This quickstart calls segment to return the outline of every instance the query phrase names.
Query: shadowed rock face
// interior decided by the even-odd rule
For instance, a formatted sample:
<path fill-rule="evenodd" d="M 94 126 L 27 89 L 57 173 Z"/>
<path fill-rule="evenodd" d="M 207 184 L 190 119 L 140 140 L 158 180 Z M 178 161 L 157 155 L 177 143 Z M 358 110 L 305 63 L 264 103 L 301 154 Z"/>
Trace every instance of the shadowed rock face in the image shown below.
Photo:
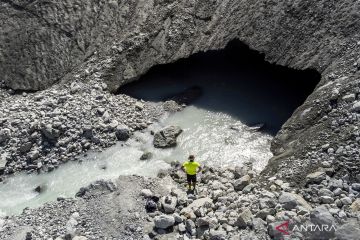
<path fill-rule="evenodd" d="M 322 147 L 325 138 L 335 142 L 343 142 L 357 137 L 351 135 L 354 130 L 347 126 L 337 128 L 338 132 L 333 131 L 330 127 L 334 119 L 340 116 L 345 118 L 353 105 L 349 103 L 333 114 L 332 110 L 337 107 L 337 101 L 352 91 L 357 97 L 360 60 L 360 40 L 359 1 L 354 0 L 332 1 L 327 0 L 311 1 L 300 0 L 291 2 L 283 0 L 240 1 L 236 0 L 217 1 L 213 0 L 179 1 L 168 0 L 94 1 L 44 1 L 0 0 L 0 73 L 3 86 L 23 90 L 37 90 L 46 88 L 58 81 L 66 82 L 81 81 L 91 82 L 105 81 L 110 91 L 116 91 L 120 86 L 137 79 L 154 65 L 172 62 L 180 58 L 184 58 L 196 52 L 224 48 L 231 39 L 238 39 L 254 49 L 264 53 L 267 61 L 299 69 L 314 68 L 322 74 L 322 79 L 317 89 L 285 124 L 272 143 L 272 152 L 277 156 L 268 167 L 268 175 L 280 169 L 286 175 L 288 171 L 282 164 L 287 157 L 294 155 L 297 162 L 289 158 L 288 166 L 303 171 L 310 171 L 314 166 L 306 170 L 307 163 L 302 160 L 307 151 Z M 355 174 L 359 173 L 359 168 L 355 166 L 351 171 Z M 303 174 L 298 174 L 300 180 Z M 290 175 L 297 175 L 293 171 Z"/>
<path fill-rule="evenodd" d="M 269 61 L 298 68 L 315 68 L 322 72 L 330 66 L 335 67 L 338 60 L 356 49 L 348 48 L 349 44 L 356 44 L 350 39 L 357 34 L 356 30 L 360 28 L 358 17 L 359 4 L 356 0 L 311 2 L 307 1 L 238 1 L 234 0 L 220 1 L 211 0 L 183 1 L 140 0 L 124 1 L 93 1 L 44 1 L 0 0 L 0 50 L 0 72 L 6 86 L 14 89 L 33 90 L 43 89 L 68 75 L 67 79 L 71 81 L 75 78 L 100 78 L 106 81 L 112 90 L 127 82 L 136 79 L 153 65 L 170 62 L 199 51 L 222 48 L 232 39 L 237 38 L 245 42 L 255 49 L 264 52 Z"/>

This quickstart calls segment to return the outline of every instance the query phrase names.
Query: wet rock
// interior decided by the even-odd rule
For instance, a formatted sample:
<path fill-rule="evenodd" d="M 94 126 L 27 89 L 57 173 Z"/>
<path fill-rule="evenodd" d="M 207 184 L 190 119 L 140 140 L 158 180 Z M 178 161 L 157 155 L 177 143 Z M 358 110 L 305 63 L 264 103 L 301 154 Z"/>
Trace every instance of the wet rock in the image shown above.
<path fill-rule="evenodd" d="M 123 126 L 117 126 L 116 129 L 115 133 L 116 137 L 119 141 L 125 141 L 129 139 L 130 135 L 130 131 L 127 126 L 121 125 Z"/>
<path fill-rule="evenodd" d="M 161 229 L 166 229 L 174 225 L 175 224 L 175 220 L 173 216 L 169 215 L 159 215 L 161 216 L 156 216 L 154 219 L 155 227 Z"/>
<path fill-rule="evenodd" d="M 155 133 L 153 143 L 155 148 L 166 148 L 175 147 L 177 144 L 177 137 L 182 133 L 182 129 L 180 127 L 176 126 L 169 126 Z"/>
<path fill-rule="evenodd" d="M 142 154 L 140 158 L 140 160 L 148 160 L 152 158 L 153 154 L 150 152 L 146 152 Z"/>

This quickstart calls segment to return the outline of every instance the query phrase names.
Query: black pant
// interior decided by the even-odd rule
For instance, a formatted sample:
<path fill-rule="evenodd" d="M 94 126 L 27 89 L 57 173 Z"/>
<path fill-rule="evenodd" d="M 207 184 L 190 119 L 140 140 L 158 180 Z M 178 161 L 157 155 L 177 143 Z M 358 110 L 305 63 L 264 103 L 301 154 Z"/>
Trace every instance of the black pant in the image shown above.
<path fill-rule="evenodd" d="M 191 183 L 196 183 L 197 182 L 196 173 L 195 175 L 191 175 L 187 174 L 187 182 L 189 183 L 193 182 Z"/>

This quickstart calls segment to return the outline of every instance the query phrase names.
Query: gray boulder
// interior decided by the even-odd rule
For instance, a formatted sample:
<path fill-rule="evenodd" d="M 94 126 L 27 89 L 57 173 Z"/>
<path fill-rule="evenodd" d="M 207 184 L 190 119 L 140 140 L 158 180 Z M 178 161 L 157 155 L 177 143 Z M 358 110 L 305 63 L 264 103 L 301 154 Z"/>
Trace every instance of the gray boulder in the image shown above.
<path fill-rule="evenodd" d="M 251 225 L 252 221 L 253 215 L 249 208 L 245 208 L 241 213 L 238 218 L 236 222 L 235 221 L 235 225 L 239 227 L 240 228 L 245 228 L 250 225 Z"/>
<path fill-rule="evenodd" d="M 147 160 L 152 158 L 153 154 L 150 152 L 146 152 L 142 154 L 140 158 L 140 160 Z"/>
<path fill-rule="evenodd" d="M 159 215 L 161 216 L 156 216 L 154 219 L 154 223 L 156 228 L 163 229 L 167 229 L 169 227 L 173 226 L 175 223 L 175 218 L 173 216 L 169 215 Z"/>
<path fill-rule="evenodd" d="M 352 110 L 356 112 L 360 112 L 360 101 L 358 101 L 354 103 L 352 109 Z"/>
<path fill-rule="evenodd" d="M 43 135 L 47 140 L 52 141 L 56 141 L 60 135 L 59 131 L 58 130 L 53 128 L 51 124 L 50 124 L 43 126 L 41 129 L 41 131 Z"/>
<path fill-rule="evenodd" d="M 161 205 L 165 213 L 174 213 L 176 208 L 177 202 L 177 201 L 176 197 L 167 196 L 165 197 L 165 196 L 160 199 Z"/>
<path fill-rule="evenodd" d="M 234 182 L 234 188 L 236 191 L 240 191 L 244 189 L 247 185 L 249 185 L 251 179 L 249 175 L 246 175 L 242 177 Z"/>
<path fill-rule="evenodd" d="M 130 135 L 130 131 L 127 126 L 123 125 L 120 125 L 116 127 L 115 134 L 116 138 L 120 141 L 125 141 L 129 139 Z"/>
<path fill-rule="evenodd" d="M 1 129 L 0 132 L 0 144 L 4 143 L 5 142 L 10 139 L 10 137 L 11 131 L 9 129 L 5 128 L 3 129 Z"/>
<path fill-rule="evenodd" d="M 309 210 L 311 209 L 311 207 L 301 196 L 294 193 L 285 192 L 281 192 L 283 193 L 279 196 L 279 202 L 282 206 L 284 209 L 289 210 L 296 208 L 299 205 Z"/>
<path fill-rule="evenodd" d="M 346 223 L 338 228 L 337 229 L 335 233 L 336 239 L 340 240 L 344 240 L 359 239 L 360 235 L 360 230 L 359 225 L 360 227 L 360 222 L 354 220 L 347 223 Z"/>
<path fill-rule="evenodd" d="M 166 148 L 175 147 L 177 144 L 177 137 L 181 134 L 183 130 L 180 127 L 176 126 L 170 126 L 163 129 L 156 133 L 155 132 L 153 143 L 155 148 Z"/>
<path fill-rule="evenodd" d="M 322 181 L 326 179 L 326 173 L 324 172 L 316 172 L 312 173 L 306 176 L 306 183 L 309 184 L 313 183 L 317 184 L 322 182 Z"/>

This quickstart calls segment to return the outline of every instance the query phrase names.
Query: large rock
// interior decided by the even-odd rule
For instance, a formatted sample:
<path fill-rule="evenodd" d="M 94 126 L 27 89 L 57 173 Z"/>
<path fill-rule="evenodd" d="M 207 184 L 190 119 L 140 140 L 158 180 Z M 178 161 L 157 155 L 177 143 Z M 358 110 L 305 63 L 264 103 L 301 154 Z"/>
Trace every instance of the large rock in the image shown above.
<path fill-rule="evenodd" d="M 311 239 L 320 239 L 324 238 L 325 239 L 329 239 L 333 237 L 336 229 L 335 221 L 334 217 L 332 215 L 324 205 L 321 205 L 317 207 L 310 213 L 310 218 L 311 222 L 315 225 L 322 226 L 328 226 L 330 231 L 324 231 L 316 230 L 313 232 L 309 233 L 311 237 Z M 331 228 L 333 225 L 335 228 Z"/>
<path fill-rule="evenodd" d="M 120 141 L 125 141 L 129 139 L 130 135 L 130 131 L 128 127 L 124 125 L 120 125 L 116 127 L 115 134 L 116 138 Z"/>
<path fill-rule="evenodd" d="M 339 227 L 337 229 L 335 233 L 336 239 L 341 240 L 351 240 L 360 239 L 360 230 L 359 225 L 360 227 L 360 222 L 355 220 L 351 220 L 351 221 L 346 223 Z"/>
<path fill-rule="evenodd" d="M 154 219 L 155 227 L 161 229 L 166 229 L 174 225 L 175 223 L 175 218 L 173 216 L 169 215 L 159 215 L 161 216 L 156 216 Z"/>
<path fill-rule="evenodd" d="M 175 147 L 177 144 L 177 137 L 182 133 L 182 129 L 180 127 L 176 126 L 170 126 L 163 129 L 156 133 L 155 132 L 153 143 L 155 148 L 166 148 Z"/>
<path fill-rule="evenodd" d="M 176 208 L 177 202 L 177 198 L 175 197 L 167 196 L 163 196 L 160 201 L 162 207 L 165 213 L 174 213 Z"/>
<path fill-rule="evenodd" d="M 234 183 L 234 188 L 236 191 L 240 191 L 244 189 L 244 187 L 245 187 L 250 183 L 251 177 L 248 175 L 246 175 L 244 176 L 239 179 L 237 179 Z"/>
<path fill-rule="evenodd" d="M 240 228 L 245 228 L 251 224 L 253 216 L 252 213 L 249 208 L 245 208 L 240 214 L 236 222 L 235 221 L 235 225 L 239 227 Z"/>
<path fill-rule="evenodd" d="M 288 210 L 295 209 L 295 208 L 300 205 L 310 211 L 311 207 L 300 195 L 293 193 L 286 192 L 282 192 L 282 193 L 279 197 L 279 203 L 281 204 L 284 209 Z"/>
<path fill-rule="evenodd" d="M 0 132 L 0 144 L 4 143 L 5 142 L 9 139 L 10 139 L 10 135 L 11 133 L 10 129 L 8 129 L 4 128 L 6 129 L 1 129 Z"/>
<path fill-rule="evenodd" d="M 350 207 L 351 211 L 355 213 L 356 212 L 360 212 L 360 198 L 357 198 L 351 205 Z"/>
<path fill-rule="evenodd" d="M 322 181 L 326 179 L 326 174 L 327 173 L 323 172 L 318 171 L 320 172 L 315 172 L 310 174 L 306 176 L 306 180 L 307 184 L 309 184 L 313 183 L 318 184 L 322 182 Z"/>

